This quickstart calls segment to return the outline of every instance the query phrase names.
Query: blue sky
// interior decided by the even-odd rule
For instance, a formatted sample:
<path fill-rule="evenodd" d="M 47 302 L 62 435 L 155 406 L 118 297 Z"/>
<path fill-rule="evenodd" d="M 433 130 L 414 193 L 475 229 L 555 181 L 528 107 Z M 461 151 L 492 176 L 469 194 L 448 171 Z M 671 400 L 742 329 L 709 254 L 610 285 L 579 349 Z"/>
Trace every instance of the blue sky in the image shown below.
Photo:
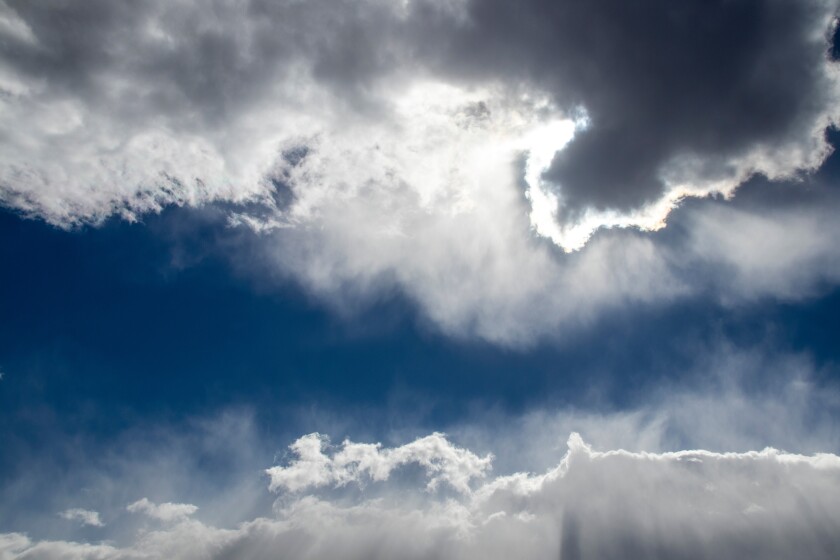
<path fill-rule="evenodd" d="M 581 3 L 411 0 L 401 8 L 378 1 L 243 2 L 171 3 L 0 2 L 0 473 L 0 558 L 236 558 L 325 557 L 526 558 L 735 557 L 747 549 L 753 557 L 832 558 L 838 549 L 840 474 L 840 248 L 840 178 L 836 4 L 826 1 L 627 7 L 605 0 Z M 599 42 L 583 30 L 606 30 Z"/>

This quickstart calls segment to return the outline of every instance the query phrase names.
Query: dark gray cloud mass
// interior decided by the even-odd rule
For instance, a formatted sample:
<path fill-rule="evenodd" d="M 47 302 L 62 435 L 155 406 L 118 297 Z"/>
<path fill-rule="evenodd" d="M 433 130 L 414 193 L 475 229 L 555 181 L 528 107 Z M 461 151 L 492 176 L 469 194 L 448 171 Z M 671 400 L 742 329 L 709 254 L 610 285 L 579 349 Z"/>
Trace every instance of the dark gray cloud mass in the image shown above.
<path fill-rule="evenodd" d="M 836 100 L 834 78 L 825 70 L 834 5 L 824 0 L 738 0 L 630 3 L 614 0 L 526 1 L 513 3 L 500 0 L 385 2 L 268 2 L 264 0 L 165 3 L 22 1 L 6 2 L 29 32 L 4 34 L 0 55 L 16 72 L 42 83 L 45 97 L 72 96 L 127 126 L 142 127 L 151 119 L 180 132 L 203 134 L 229 126 L 236 117 L 268 99 L 291 111 L 295 105 L 275 92 L 277 82 L 290 79 L 289 71 L 301 67 L 343 100 L 372 110 L 383 101 L 374 94 L 376 80 L 399 72 L 447 74 L 450 80 L 537 84 L 551 94 L 562 108 L 585 107 L 592 125 L 556 157 L 546 177 L 561 190 L 567 218 L 586 208 L 629 210 L 657 200 L 667 188 L 660 175 L 680 157 L 699 157 L 707 168 L 705 174 L 726 173 L 727 165 L 759 146 L 772 146 L 813 133 Z M 15 184 L 4 184 L 5 190 L 21 192 Z"/>
<path fill-rule="evenodd" d="M 819 1 L 655 1 L 639 3 L 608 0 L 554 2 L 539 0 L 512 3 L 499 0 L 471 2 L 472 27 L 456 44 L 462 65 L 473 65 L 544 84 L 564 106 L 585 106 L 593 124 L 556 157 L 546 177 L 560 186 L 571 210 L 592 206 L 601 209 L 629 209 L 657 199 L 665 188 L 659 176 L 667 163 L 680 156 L 699 156 L 712 165 L 724 165 L 728 158 L 744 154 L 756 145 L 773 144 L 810 128 L 824 110 L 836 101 L 832 79 L 824 70 L 831 30 L 826 19 L 827 3 Z"/>
<path fill-rule="evenodd" d="M 681 197 L 729 194 L 754 173 L 784 180 L 819 166 L 830 151 L 824 137 L 840 107 L 840 78 L 827 50 L 838 3 L 834 0 L 677 2 L 440 0 L 282 0 L 32 2 L 5 0 L 0 11 L 0 204 L 64 227 L 101 222 L 114 214 L 131 220 L 169 205 L 227 204 L 231 223 L 260 232 L 266 261 L 327 301 L 358 299 L 390 282 L 400 287 L 443 331 L 511 343 L 524 343 L 566 324 L 587 323 L 598 311 L 629 301 L 666 302 L 698 290 L 678 274 L 699 256 L 707 266 L 722 262 L 744 272 L 739 291 L 796 298 L 810 291 L 814 278 L 836 279 L 836 255 L 812 225 L 826 218 L 780 212 L 775 218 L 751 210 L 695 216 L 689 252 L 631 232 L 612 232 L 593 239 L 580 255 L 565 257 L 535 237 L 546 236 L 567 252 L 581 249 L 597 229 L 633 226 L 657 230 Z M 766 238 L 801 241 L 768 250 L 748 236 L 760 229 Z M 794 286 L 786 263 L 807 257 L 808 266 Z"/>

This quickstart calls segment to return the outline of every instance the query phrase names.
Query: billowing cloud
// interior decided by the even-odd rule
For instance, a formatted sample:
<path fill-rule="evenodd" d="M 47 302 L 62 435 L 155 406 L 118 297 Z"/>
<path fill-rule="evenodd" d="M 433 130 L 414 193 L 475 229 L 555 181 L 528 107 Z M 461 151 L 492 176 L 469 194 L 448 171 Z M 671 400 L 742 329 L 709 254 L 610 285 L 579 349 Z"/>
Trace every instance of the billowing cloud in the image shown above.
<path fill-rule="evenodd" d="M 491 456 L 479 457 L 466 450 L 454 447 L 442 434 L 436 433 L 394 449 L 382 450 L 380 445 L 362 444 L 346 441 L 342 443 L 340 449 L 330 456 L 324 453 L 324 439 L 318 434 L 310 434 L 299 439 L 289 447 L 298 457 L 289 465 L 267 469 L 271 490 L 284 489 L 296 491 L 329 485 L 342 486 L 351 482 L 363 482 L 366 478 L 375 481 L 387 480 L 394 469 L 409 464 L 416 464 L 422 467 L 429 477 L 428 489 L 433 490 L 441 483 L 447 483 L 459 492 L 469 493 L 471 479 L 483 477 L 491 462 Z"/>
<path fill-rule="evenodd" d="M 840 391 L 807 355 L 775 353 L 768 347 L 748 351 L 722 346 L 698 349 L 698 377 L 681 384 L 653 383 L 640 394 L 643 400 L 625 408 L 542 406 L 515 414 L 472 405 L 472 413 L 445 428 L 448 436 L 423 430 L 415 421 L 401 427 L 402 408 L 386 419 L 342 409 L 318 413 L 323 433 L 359 433 L 374 424 L 384 426 L 380 436 L 345 439 L 334 445 L 324 436 L 305 435 L 294 440 L 285 454 L 274 430 L 266 437 L 249 411 L 228 411 L 215 419 L 174 426 L 134 427 L 121 442 L 82 444 L 75 442 L 72 462 L 57 454 L 38 465 L 60 464 L 55 484 L 43 489 L 44 471 L 22 477 L 16 489 L 3 488 L 2 500 L 30 519 L 27 535 L 8 532 L 0 537 L 0 558 L 219 558 L 376 558 L 659 558 L 834 558 L 839 545 L 836 528 L 840 518 L 840 433 L 836 426 Z M 39 521 L 37 510 L 44 497 L 31 494 L 33 490 L 46 492 L 43 520 L 55 519 L 54 500 L 67 503 L 83 494 L 110 523 L 92 535 L 87 528 L 56 531 Z M 156 498 L 131 502 L 137 489 Z M 329 417 L 341 419 L 330 429 Z M 104 464 L 94 458 L 108 455 Z"/>
<path fill-rule="evenodd" d="M 114 214 L 131 220 L 169 205 L 224 206 L 230 225 L 246 226 L 259 235 L 261 265 L 299 282 L 310 292 L 341 309 L 396 285 L 443 331 L 517 346 L 583 323 L 626 303 L 663 303 L 707 289 L 710 277 L 684 274 L 700 263 L 738 268 L 738 282 L 720 297 L 804 297 L 823 281 L 834 281 L 837 256 L 827 244 L 807 245 L 809 236 L 788 238 L 784 246 L 805 265 L 795 281 L 779 260 L 769 271 L 754 259 L 749 227 L 734 228 L 711 211 L 693 221 L 692 241 L 668 247 L 634 231 L 592 233 L 604 228 L 658 229 L 683 197 L 731 193 L 756 173 L 774 180 L 794 180 L 817 168 L 829 153 L 824 130 L 836 121 L 840 87 L 828 50 L 838 5 L 830 0 L 782 1 L 651 3 L 635 8 L 613 0 L 553 2 L 530 0 L 511 5 L 493 0 L 327 1 L 213 1 L 210 7 L 192 2 L 26 2 L 6 0 L 0 4 L 0 204 L 63 227 L 99 223 Z M 757 218 L 766 230 L 781 231 L 782 212 Z"/>
<path fill-rule="evenodd" d="M 491 0 L 335 3 L 321 2 L 214 2 L 212 9 L 184 0 L 179 2 L 54 4 L 7 1 L 2 5 L 4 154 L 0 177 L 5 203 L 60 224 L 97 221 L 115 212 L 130 216 L 168 204 L 198 204 L 211 200 L 270 200 L 284 148 L 295 141 L 321 140 L 314 152 L 327 158 L 297 190 L 310 185 L 335 194 L 364 185 L 378 190 L 405 187 L 422 199 L 435 183 L 459 196 L 466 182 L 480 180 L 470 159 L 454 161 L 436 178 L 437 156 L 410 144 L 404 134 L 422 137 L 429 145 L 483 152 L 485 162 L 500 155 L 475 138 L 423 125 L 423 117 L 454 118 L 434 105 L 441 92 L 415 91 L 419 83 L 446 83 L 445 98 L 465 88 L 480 99 L 459 109 L 460 124 L 487 120 L 508 134 L 512 132 L 490 86 L 527 96 L 544 96 L 566 116 L 586 110 L 589 126 L 553 161 L 546 185 L 530 185 L 542 201 L 559 204 L 561 222 L 551 237 L 566 248 L 577 248 L 598 225 L 656 226 L 680 196 L 730 191 L 756 171 L 777 179 L 818 165 L 827 153 L 822 131 L 833 122 L 838 95 L 836 68 L 828 62 L 827 42 L 836 8 L 833 2 L 689 2 L 676 9 L 664 2 L 631 8 L 614 1 L 552 3 L 532 0 L 513 7 Z M 409 106 L 420 122 L 400 113 L 415 95 L 429 96 L 432 106 Z M 531 106 L 530 118 L 550 123 L 551 113 Z M 543 149 L 557 150 L 565 143 L 543 136 Z M 349 151 L 343 136 L 364 142 Z M 421 149 L 415 158 L 401 152 Z"/>
<path fill-rule="evenodd" d="M 353 503 L 310 495 L 278 503 L 273 516 L 245 522 L 233 529 L 222 529 L 184 518 L 169 528 L 140 534 L 135 541 L 121 548 L 60 541 L 33 541 L 20 534 L 3 534 L 0 546 L 4 558 L 273 558 L 279 552 L 297 558 L 369 558 L 373 557 L 430 558 L 565 558 L 736 558 L 747 555 L 764 558 L 831 558 L 840 546 L 836 528 L 840 518 L 840 457 L 829 454 L 801 456 L 768 449 L 760 452 L 718 453 L 697 450 L 656 454 L 621 451 L 596 452 L 573 432 L 568 441 L 568 451 L 559 465 L 540 475 L 521 473 L 490 479 L 460 498 L 400 499 L 401 488 L 384 498 Z M 386 454 L 399 454 L 401 448 L 381 450 Z M 425 446 L 420 440 L 402 447 Z"/>
<path fill-rule="evenodd" d="M 79 522 L 83 525 L 87 525 L 97 527 L 102 527 L 105 525 L 101 520 L 98 512 L 79 508 L 73 508 L 62 511 L 58 514 L 65 519 Z"/>

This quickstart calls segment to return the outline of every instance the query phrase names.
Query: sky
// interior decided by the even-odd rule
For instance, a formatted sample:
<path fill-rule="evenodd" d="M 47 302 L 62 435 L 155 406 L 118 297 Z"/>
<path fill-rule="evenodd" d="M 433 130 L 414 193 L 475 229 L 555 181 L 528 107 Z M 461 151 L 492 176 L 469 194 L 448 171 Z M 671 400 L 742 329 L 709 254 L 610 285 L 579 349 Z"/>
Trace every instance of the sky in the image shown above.
<path fill-rule="evenodd" d="M 840 246 L 840 49 L 837 0 L 691 0 L 632 3 L 611 0 L 53 0 L 0 0 L 0 560 L 257 559 L 732 558 L 826 559 L 840 556 Z"/>

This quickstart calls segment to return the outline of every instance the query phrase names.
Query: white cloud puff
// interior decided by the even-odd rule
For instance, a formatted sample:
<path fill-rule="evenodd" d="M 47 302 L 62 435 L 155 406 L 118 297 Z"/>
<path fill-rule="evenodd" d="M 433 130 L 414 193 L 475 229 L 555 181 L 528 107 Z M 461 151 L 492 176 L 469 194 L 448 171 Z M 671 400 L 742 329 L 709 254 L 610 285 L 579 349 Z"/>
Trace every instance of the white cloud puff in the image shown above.
<path fill-rule="evenodd" d="M 126 510 L 132 513 L 141 513 L 158 520 L 166 522 L 170 522 L 184 520 L 193 514 L 198 510 L 197 506 L 191 504 L 171 503 L 168 502 L 159 504 L 153 503 L 146 498 L 142 498 L 126 507 Z"/>
<path fill-rule="evenodd" d="M 387 480 L 394 469 L 409 464 L 416 464 L 422 467 L 429 478 L 428 489 L 433 491 L 441 483 L 446 483 L 459 492 L 469 493 L 471 479 L 483 477 L 491 464 L 492 456 L 478 457 L 467 450 L 454 447 L 442 434 L 436 433 L 393 449 L 381 449 L 381 445 L 363 444 L 344 441 L 336 452 L 331 455 L 324 454 L 325 439 L 317 433 L 305 436 L 294 442 L 289 448 L 298 456 L 290 465 L 268 468 L 271 490 L 283 489 L 297 491 L 329 485 L 342 486 L 350 482 L 362 482 L 367 478 L 373 481 Z"/>

